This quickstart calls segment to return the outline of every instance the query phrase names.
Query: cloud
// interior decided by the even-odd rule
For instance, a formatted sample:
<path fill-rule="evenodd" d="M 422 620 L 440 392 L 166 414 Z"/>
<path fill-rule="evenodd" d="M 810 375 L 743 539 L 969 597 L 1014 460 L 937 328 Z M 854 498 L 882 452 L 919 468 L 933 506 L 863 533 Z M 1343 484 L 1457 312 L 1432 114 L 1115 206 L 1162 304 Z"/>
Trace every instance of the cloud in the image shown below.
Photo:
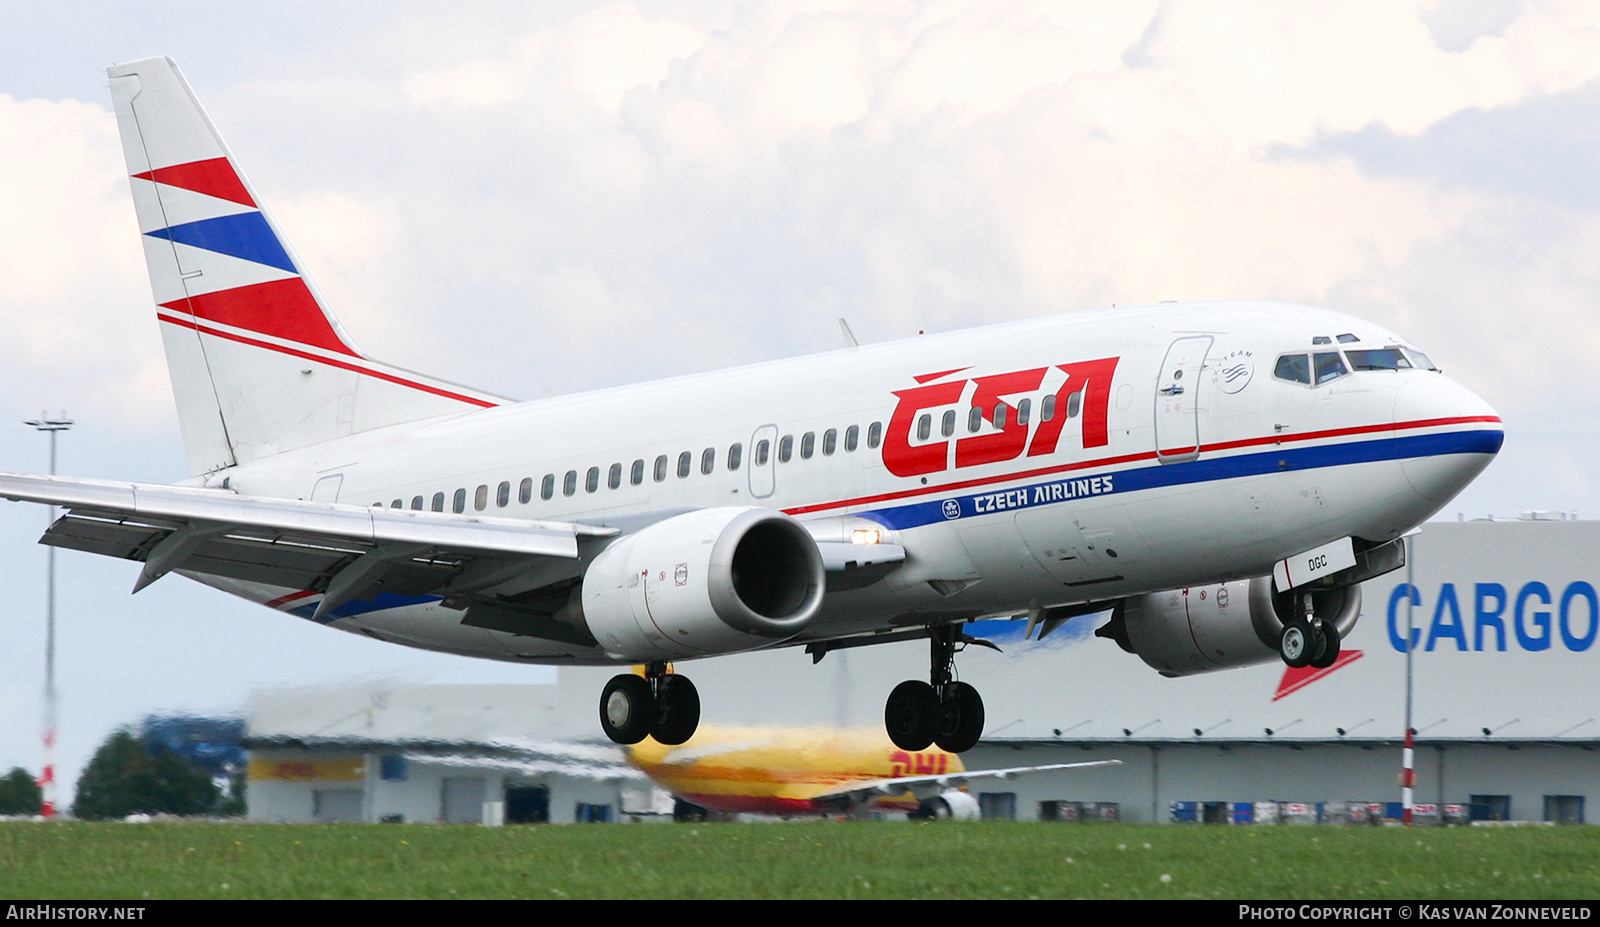
<path fill-rule="evenodd" d="M 1431 10 L 1424 9 L 1419 17 L 1431 34 L 1437 47 L 1446 52 L 1459 52 L 1467 50 L 1480 38 L 1501 35 L 1506 27 L 1515 22 L 1521 11 L 1522 0 L 1444 0 Z"/>
<path fill-rule="evenodd" d="M 1453 370 L 1477 370 L 1508 351 L 1537 357 L 1541 338 L 1565 340 L 1558 353 L 1587 347 L 1589 220 L 1560 213 L 1593 206 L 1591 116 L 1600 79 L 1600 24 L 1584 4 L 1531 3 L 1481 19 L 1459 4 L 1358 2 L 1309 7 L 1262 3 L 769 3 L 706 5 L 624 3 L 510 13 L 489 4 L 450 13 L 416 6 L 348 35 L 351 57 L 257 73 L 228 87 L 188 74 L 357 343 L 390 362 L 517 396 L 565 392 L 837 347 L 840 314 L 868 341 L 1092 306 L 1190 298 L 1275 298 L 1352 308 L 1436 346 Z M 105 392 L 109 381 L 139 384 L 108 403 L 168 408 L 109 117 L 99 105 L 9 101 L 0 118 L 40 164 L 7 148 L 8 176 L 55 177 L 39 189 L 0 179 L 0 194 L 42 223 L 8 227 L 10 274 L 28 285 L 0 295 L 0 310 L 19 335 L 9 392 L 38 389 L 70 349 L 95 360 L 93 375 L 50 386 L 77 395 Z M 1480 378 L 1505 408 L 1534 408 L 1554 385 L 1545 376 Z M 1494 313 L 1507 304 L 1536 307 L 1540 321 L 1489 337 Z"/>
<path fill-rule="evenodd" d="M 1532 198 L 1555 205 L 1586 210 L 1600 210 L 1600 176 L 1593 168 L 1600 160 L 1600 78 L 1570 90 L 1537 96 L 1494 109 L 1469 108 L 1440 119 L 1418 134 L 1402 134 L 1382 124 L 1371 124 L 1357 131 L 1325 135 L 1299 150 L 1285 150 L 1282 156 L 1321 160 L 1344 156 L 1375 177 L 1412 177 L 1442 186 Z"/>
<path fill-rule="evenodd" d="M 468 106 L 492 106 L 531 100 L 543 107 L 567 94 L 603 111 L 615 113 L 628 91 L 662 81 L 673 62 L 693 52 L 708 40 L 704 31 L 669 18 L 648 18 L 632 3 L 614 3 L 578 16 L 556 27 L 545 27 L 517 39 L 514 54 L 508 58 L 474 58 L 416 74 L 407 81 L 407 94 L 416 103 L 445 102 Z"/>
<path fill-rule="evenodd" d="M 61 407 L 130 424 L 152 426 L 170 420 L 172 405 L 151 306 L 114 120 L 105 107 L 73 101 L 19 100 L 0 93 L 0 187 L 0 319 L 5 327 L 5 361 L 0 366 L 0 390 L 20 408 Z"/>

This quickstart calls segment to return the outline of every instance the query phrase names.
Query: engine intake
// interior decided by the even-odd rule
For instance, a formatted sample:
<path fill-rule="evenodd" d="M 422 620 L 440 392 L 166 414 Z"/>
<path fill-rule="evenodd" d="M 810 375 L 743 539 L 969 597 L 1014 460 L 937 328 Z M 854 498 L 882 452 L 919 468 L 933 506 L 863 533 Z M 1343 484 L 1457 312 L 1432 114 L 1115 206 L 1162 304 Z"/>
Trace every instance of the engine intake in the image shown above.
<path fill-rule="evenodd" d="M 722 507 L 694 511 L 657 522 L 613 542 L 587 567 L 581 587 L 581 617 L 596 640 L 613 657 L 636 661 L 662 660 L 754 649 L 794 636 L 807 626 L 820 606 L 824 590 L 824 565 L 815 542 L 799 523 L 781 512 L 764 508 Z"/>
<path fill-rule="evenodd" d="M 1309 592 L 1315 617 L 1330 620 L 1345 638 L 1358 619 L 1362 600 L 1359 584 L 1329 589 L 1275 592 L 1270 575 L 1256 578 L 1129 597 L 1115 609 L 1112 621 L 1095 633 L 1111 638 L 1165 676 L 1182 676 L 1278 660 L 1278 640 L 1286 621 L 1303 609 L 1303 596 Z"/>

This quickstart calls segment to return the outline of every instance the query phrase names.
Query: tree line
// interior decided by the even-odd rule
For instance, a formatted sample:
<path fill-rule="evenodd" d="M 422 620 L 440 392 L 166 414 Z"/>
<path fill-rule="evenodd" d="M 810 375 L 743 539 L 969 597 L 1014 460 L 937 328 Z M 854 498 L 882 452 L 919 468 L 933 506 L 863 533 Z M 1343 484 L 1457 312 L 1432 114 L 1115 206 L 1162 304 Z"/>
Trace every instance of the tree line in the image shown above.
<path fill-rule="evenodd" d="M 245 777 L 243 764 L 219 767 L 173 748 L 169 739 L 148 722 L 141 733 L 126 728 L 115 731 L 98 748 L 78 781 L 72 816 L 85 820 L 121 819 L 133 814 L 228 817 L 244 815 Z M 0 815 L 37 815 L 42 804 L 42 791 L 34 776 L 19 766 L 0 779 Z M 218 786 L 221 778 L 229 787 Z"/>

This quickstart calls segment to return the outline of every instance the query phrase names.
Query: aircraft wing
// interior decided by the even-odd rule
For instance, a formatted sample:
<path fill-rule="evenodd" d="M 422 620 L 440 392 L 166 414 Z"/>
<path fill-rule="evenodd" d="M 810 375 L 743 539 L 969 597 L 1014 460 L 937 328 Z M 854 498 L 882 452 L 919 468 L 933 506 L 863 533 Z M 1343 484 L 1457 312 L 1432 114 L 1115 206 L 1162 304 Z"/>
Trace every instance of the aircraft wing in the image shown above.
<path fill-rule="evenodd" d="M 932 775 L 909 776 L 851 782 L 843 784 L 813 796 L 813 800 L 831 798 L 850 798 L 854 800 L 865 800 L 881 796 L 899 795 L 909 791 L 919 799 L 931 798 L 946 790 L 967 785 L 971 780 L 988 778 L 1008 780 L 1025 774 L 1056 770 L 1122 765 L 1122 760 L 1108 760 L 969 771 Z"/>
<path fill-rule="evenodd" d="M 47 529 L 40 543 L 145 563 L 134 592 L 175 569 L 324 594 L 316 618 L 346 602 L 386 592 L 407 595 L 459 595 L 485 589 L 531 569 L 545 558 L 576 562 L 580 538 L 615 536 L 618 528 L 561 522 L 518 520 L 245 496 L 222 490 L 0 473 L 0 498 L 64 506 L 68 511 Z"/>

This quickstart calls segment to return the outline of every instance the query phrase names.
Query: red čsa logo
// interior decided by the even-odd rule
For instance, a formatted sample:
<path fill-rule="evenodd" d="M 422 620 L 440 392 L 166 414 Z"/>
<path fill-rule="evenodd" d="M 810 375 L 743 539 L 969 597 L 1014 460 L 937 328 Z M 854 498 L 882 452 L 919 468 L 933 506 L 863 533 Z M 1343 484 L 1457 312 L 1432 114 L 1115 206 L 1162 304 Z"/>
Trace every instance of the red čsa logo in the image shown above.
<path fill-rule="evenodd" d="M 889 424 L 883 447 L 883 461 L 890 472 L 902 478 L 950 469 L 950 444 L 954 444 L 954 467 L 960 468 L 1054 453 L 1066 420 L 1081 417 L 1082 447 L 1090 448 L 1108 445 L 1107 418 L 1111 383 L 1119 358 L 1113 357 L 972 378 L 935 382 L 971 368 L 962 368 L 914 377 L 919 387 L 893 392 L 899 400 Z M 958 406 L 966 407 L 968 436 L 950 440 L 958 428 Z M 1040 387 L 1064 373 L 1066 378 L 1052 391 L 1039 398 Z"/>

